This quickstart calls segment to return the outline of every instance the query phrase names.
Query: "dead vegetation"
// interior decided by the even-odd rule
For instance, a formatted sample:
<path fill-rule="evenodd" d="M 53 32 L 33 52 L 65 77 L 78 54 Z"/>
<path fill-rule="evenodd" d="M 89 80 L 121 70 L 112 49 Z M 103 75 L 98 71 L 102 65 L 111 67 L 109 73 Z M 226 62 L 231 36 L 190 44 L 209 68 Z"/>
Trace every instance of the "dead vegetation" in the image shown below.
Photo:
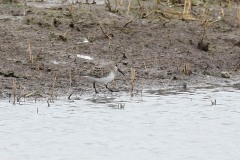
<path fill-rule="evenodd" d="M 131 97 L 135 96 L 134 95 L 134 91 L 136 76 L 136 70 L 133 68 L 131 68 L 131 79 L 130 77 L 131 81 Z"/>

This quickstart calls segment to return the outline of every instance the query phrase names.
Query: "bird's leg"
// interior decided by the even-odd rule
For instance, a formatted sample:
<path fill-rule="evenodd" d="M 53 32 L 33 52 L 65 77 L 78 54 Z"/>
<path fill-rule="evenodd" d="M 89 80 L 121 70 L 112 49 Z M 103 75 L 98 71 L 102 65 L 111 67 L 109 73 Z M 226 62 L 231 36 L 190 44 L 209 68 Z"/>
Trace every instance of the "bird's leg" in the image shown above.
<path fill-rule="evenodd" d="M 105 86 L 109 91 L 114 92 L 119 92 L 119 90 L 113 90 L 106 85 Z"/>
<path fill-rule="evenodd" d="M 95 90 L 95 93 L 99 93 L 98 92 L 96 89 L 95 82 L 93 82 L 93 86 Z"/>

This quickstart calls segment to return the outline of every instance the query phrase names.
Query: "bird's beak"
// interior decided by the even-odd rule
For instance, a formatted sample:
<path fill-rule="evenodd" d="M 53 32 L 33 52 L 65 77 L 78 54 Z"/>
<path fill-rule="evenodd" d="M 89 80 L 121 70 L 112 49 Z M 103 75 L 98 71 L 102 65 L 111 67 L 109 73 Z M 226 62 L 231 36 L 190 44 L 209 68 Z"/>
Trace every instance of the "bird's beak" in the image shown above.
<path fill-rule="evenodd" d="M 125 76 L 125 74 L 118 68 L 117 70 Z"/>

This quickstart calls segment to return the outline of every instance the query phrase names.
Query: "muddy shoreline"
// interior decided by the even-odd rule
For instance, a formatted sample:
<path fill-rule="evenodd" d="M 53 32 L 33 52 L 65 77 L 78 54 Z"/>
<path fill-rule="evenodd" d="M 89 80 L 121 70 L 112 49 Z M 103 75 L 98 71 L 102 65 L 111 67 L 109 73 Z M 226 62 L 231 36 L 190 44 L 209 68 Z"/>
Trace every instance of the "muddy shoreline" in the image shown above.
<path fill-rule="evenodd" d="M 240 35 L 237 5 L 223 7 L 216 4 L 208 5 L 209 13 L 205 14 L 203 6 L 192 6 L 191 18 L 184 18 L 180 11 L 184 10 L 182 6 L 170 7 L 161 4 L 155 5 L 144 1 L 141 6 L 133 5 L 131 10 L 127 14 L 127 4 L 123 4 L 117 8 L 118 10 L 110 12 L 104 5 L 98 5 L 78 4 L 66 6 L 64 10 L 60 8 L 50 9 L 44 9 L 29 7 L 19 4 L 6 4 L 0 3 L 0 75 L 1 93 L 7 94 L 12 92 L 16 81 L 16 95 L 68 95 L 72 90 L 76 94 L 94 92 L 91 84 L 81 77 L 88 70 L 92 67 L 93 62 L 78 58 L 78 54 L 90 56 L 97 60 L 107 61 L 111 60 L 116 61 L 127 76 L 118 75 L 115 80 L 110 86 L 124 92 L 131 92 L 131 68 L 136 70 L 135 91 L 154 89 L 180 88 L 185 86 L 189 87 L 196 86 L 202 87 L 212 85 L 217 85 L 239 86 L 240 52 Z M 101 91 L 108 92 L 104 87 L 98 86 Z"/>

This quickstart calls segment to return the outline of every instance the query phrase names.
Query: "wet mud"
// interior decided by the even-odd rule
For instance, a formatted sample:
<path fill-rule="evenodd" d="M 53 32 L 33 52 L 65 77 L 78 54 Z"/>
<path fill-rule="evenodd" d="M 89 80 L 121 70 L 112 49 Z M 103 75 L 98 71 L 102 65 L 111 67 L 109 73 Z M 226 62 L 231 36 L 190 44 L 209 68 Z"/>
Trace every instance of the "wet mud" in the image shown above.
<path fill-rule="evenodd" d="M 214 85 L 234 85 L 238 87 L 240 63 L 240 13 L 235 3 L 230 6 L 222 6 L 218 4 L 200 5 L 193 5 L 190 13 L 183 13 L 184 5 L 178 5 L 170 6 L 163 2 L 157 5 L 144 0 L 140 4 L 134 4 L 129 8 L 129 4 L 125 2 L 121 4 L 111 6 L 79 3 L 62 7 L 48 8 L 38 8 L 26 6 L 22 3 L 8 4 L 1 2 L 0 7 L 0 79 L 1 91 L 2 95 L 11 94 L 15 91 L 17 95 L 39 96 L 48 95 L 68 95 L 73 92 L 77 94 L 90 93 L 94 92 L 92 84 L 82 77 L 93 65 L 93 61 L 80 58 L 76 55 L 83 55 L 92 57 L 97 61 L 116 61 L 120 69 L 124 72 L 125 76 L 119 74 L 113 83 L 109 84 L 112 88 L 116 88 L 121 91 L 131 92 L 132 82 L 134 78 L 134 92 L 150 89 L 154 89 Z M 109 92 L 102 86 L 97 86 L 102 92 Z M 131 77 L 133 69 L 136 72 L 135 77 Z"/>

